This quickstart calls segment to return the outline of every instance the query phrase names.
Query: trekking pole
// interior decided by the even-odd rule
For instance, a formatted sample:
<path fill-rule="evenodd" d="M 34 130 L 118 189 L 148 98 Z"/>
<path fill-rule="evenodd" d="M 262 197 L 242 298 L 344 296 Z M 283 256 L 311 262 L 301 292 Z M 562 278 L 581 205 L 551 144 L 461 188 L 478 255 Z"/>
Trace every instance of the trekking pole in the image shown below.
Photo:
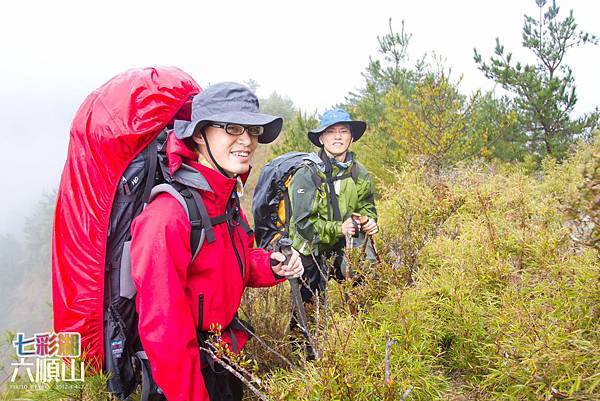
<path fill-rule="evenodd" d="M 373 251 L 374 255 L 378 263 L 382 262 L 381 261 L 374 242 L 373 236 L 365 233 L 365 240 L 362 246 L 362 251 L 363 255 L 366 255 L 366 251 L 368 243 L 370 241 Z M 361 215 L 357 213 L 352 213 L 352 217 L 357 219 L 361 227 L 369 221 L 369 217 Z"/>
<path fill-rule="evenodd" d="M 353 220 L 358 222 L 358 225 L 361 230 L 362 226 L 367 223 L 369 219 L 367 216 L 361 215 L 357 213 L 352 213 L 352 216 Z M 365 234 L 365 240 L 362 246 L 362 247 L 361 251 L 363 255 L 366 253 L 366 246 L 367 242 L 370 237 L 369 235 Z M 358 231 L 357 229 L 357 233 L 358 235 Z"/>
<path fill-rule="evenodd" d="M 378 263 L 381 263 L 381 260 L 378 252 L 372 235 L 368 236 L 368 240 L 369 239 L 375 256 Z"/>
<path fill-rule="evenodd" d="M 354 238 L 357 238 L 359 233 L 361 221 L 360 220 L 361 215 L 356 213 L 352 213 L 351 217 L 355 230 L 355 235 L 345 235 L 346 245 L 346 250 L 348 250 L 354 248 Z M 346 268 L 343 273 L 344 275 L 344 279 L 346 280 L 350 279 L 350 261 L 347 254 L 345 250 L 343 258 L 346 263 Z"/>
<path fill-rule="evenodd" d="M 308 318 L 301 295 L 299 279 L 294 277 L 287 277 L 290 284 L 292 296 L 293 306 L 299 326 L 310 346 L 312 347 L 312 343 L 308 328 Z M 277 249 L 286 257 L 284 264 L 288 263 L 293 253 L 292 250 L 292 241 L 288 238 L 282 238 L 277 241 Z"/>
<path fill-rule="evenodd" d="M 352 236 L 348 235 L 345 236 L 346 244 L 346 249 L 344 252 L 344 256 L 343 258 L 346 264 L 346 267 L 343 273 L 344 275 L 344 279 L 347 280 L 350 278 L 350 262 L 347 253 L 348 249 L 352 249 L 353 242 L 352 240 Z"/>

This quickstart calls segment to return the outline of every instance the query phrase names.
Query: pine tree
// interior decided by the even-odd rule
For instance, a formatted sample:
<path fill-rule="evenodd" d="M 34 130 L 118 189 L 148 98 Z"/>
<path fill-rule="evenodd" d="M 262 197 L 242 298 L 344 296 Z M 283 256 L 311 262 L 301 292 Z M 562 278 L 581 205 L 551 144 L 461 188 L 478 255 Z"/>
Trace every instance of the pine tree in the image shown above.
<path fill-rule="evenodd" d="M 475 48 L 474 60 L 486 77 L 495 81 L 514 96 L 514 103 L 518 113 L 518 121 L 525 135 L 525 147 L 539 157 L 550 155 L 559 158 L 564 157 L 570 145 L 576 140 L 589 135 L 598 122 L 598 110 L 575 120 L 571 116 L 577 100 L 574 75 L 570 67 L 564 63 L 566 53 L 571 49 L 588 43 L 598 44 L 596 36 L 578 29 L 572 10 L 566 18 L 558 19 L 559 9 L 554 0 L 547 6 L 547 0 L 535 0 L 540 12 L 538 17 L 525 16 L 522 37 L 522 45 L 533 52 L 537 61 L 533 64 L 513 63 L 512 53 L 506 52 L 498 37 L 496 41 L 495 54 L 486 63 Z"/>

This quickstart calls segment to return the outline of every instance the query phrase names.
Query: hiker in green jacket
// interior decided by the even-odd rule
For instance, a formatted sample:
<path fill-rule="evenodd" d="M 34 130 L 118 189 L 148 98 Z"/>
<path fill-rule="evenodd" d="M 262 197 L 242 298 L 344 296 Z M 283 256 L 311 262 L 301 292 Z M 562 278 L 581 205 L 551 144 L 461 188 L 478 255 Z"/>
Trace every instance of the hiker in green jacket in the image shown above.
<path fill-rule="evenodd" d="M 362 247 L 367 238 L 378 231 L 376 210 L 374 198 L 374 186 L 365 167 L 356 160 L 354 154 L 348 150 L 350 145 L 361 137 L 366 129 L 366 122 L 352 120 L 347 112 L 341 109 L 334 109 L 326 112 L 321 119 L 319 128 L 309 131 L 308 136 L 312 143 L 321 148 L 318 154 L 322 161 L 319 165 L 305 164 L 293 175 L 289 188 L 291 212 L 289 235 L 293 242 L 293 246 L 300 254 L 304 268 L 302 298 L 305 303 L 311 303 L 314 294 L 321 293 L 325 290 L 327 280 L 331 277 L 341 281 L 350 275 L 342 254 L 349 238 L 351 246 Z M 367 260 L 375 261 L 376 257 L 371 242 L 367 240 L 366 253 Z M 333 271 L 329 271 L 324 263 L 333 258 Z M 357 214 L 364 217 L 359 219 Z"/>

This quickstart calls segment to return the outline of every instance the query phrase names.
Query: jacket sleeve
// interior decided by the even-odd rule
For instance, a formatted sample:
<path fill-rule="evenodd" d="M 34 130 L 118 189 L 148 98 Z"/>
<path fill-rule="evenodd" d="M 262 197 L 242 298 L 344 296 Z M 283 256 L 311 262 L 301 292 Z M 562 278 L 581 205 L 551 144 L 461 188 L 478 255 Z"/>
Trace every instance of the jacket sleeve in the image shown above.
<path fill-rule="evenodd" d="M 375 203 L 375 189 L 372 181 L 368 173 L 365 172 L 364 176 L 359 177 L 357 188 L 358 196 L 358 205 L 357 212 L 362 215 L 364 215 L 377 221 L 377 213 Z"/>
<path fill-rule="evenodd" d="M 281 282 L 285 281 L 285 278 L 276 278 L 270 264 L 270 252 L 259 248 L 252 248 L 250 251 L 250 266 L 247 286 L 252 287 L 268 287 L 273 286 Z"/>
<path fill-rule="evenodd" d="M 136 305 L 139 316 L 139 333 L 142 344 L 151 365 L 153 378 L 169 401 L 209 401 L 209 396 L 205 387 L 201 370 L 200 353 L 197 341 L 193 315 L 185 296 L 187 269 L 191 258 L 190 243 L 190 222 L 183 208 L 174 198 L 167 194 L 161 194 L 132 222 L 132 240 L 131 247 L 132 277 L 137 290 Z"/>
<path fill-rule="evenodd" d="M 298 170 L 293 177 L 289 187 L 289 192 L 291 207 L 291 217 L 298 233 L 305 239 L 313 244 L 334 244 L 339 238 L 343 236 L 341 229 L 342 222 L 327 220 L 327 216 L 322 217 L 319 213 L 319 205 L 323 202 L 327 202 L 327 199 L 315 185 L 312 178 L 312 172 L 308 166 Z"/>
<path fill-rule="evenodd" d="M 249 254 L 249 265 L 247 286 L 252 287 L 268 287 L 273 286 L 281 282 L 285 281 L 285 278 L 276 278 L 270 264 L 270 258 L 271 252 L 265 250 L 261 248 L 254 248 L 254 235 L 248 235 L 247 246 Z M 242 218 L 246 219 L 242 212 Z"/>

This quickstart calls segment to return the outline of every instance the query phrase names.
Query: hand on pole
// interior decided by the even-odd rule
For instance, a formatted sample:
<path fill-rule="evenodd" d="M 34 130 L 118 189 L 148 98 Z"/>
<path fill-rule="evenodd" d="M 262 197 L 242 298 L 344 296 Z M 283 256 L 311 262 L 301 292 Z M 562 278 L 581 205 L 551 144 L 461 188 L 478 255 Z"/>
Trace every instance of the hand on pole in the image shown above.
<path fill-rule="evenodd" d="M 273 252 L 271 255 L 271 259 L 280 263 L 272 265 L 272 269 L 275 274 L 288 278 L 298 278 L 302 276 L 304 270 L 299 254 L 296 250 L 292 249 L 292 253 L 287 264 L 284 264 L 286 258 L 284 254 L 280 252 Z"/>

